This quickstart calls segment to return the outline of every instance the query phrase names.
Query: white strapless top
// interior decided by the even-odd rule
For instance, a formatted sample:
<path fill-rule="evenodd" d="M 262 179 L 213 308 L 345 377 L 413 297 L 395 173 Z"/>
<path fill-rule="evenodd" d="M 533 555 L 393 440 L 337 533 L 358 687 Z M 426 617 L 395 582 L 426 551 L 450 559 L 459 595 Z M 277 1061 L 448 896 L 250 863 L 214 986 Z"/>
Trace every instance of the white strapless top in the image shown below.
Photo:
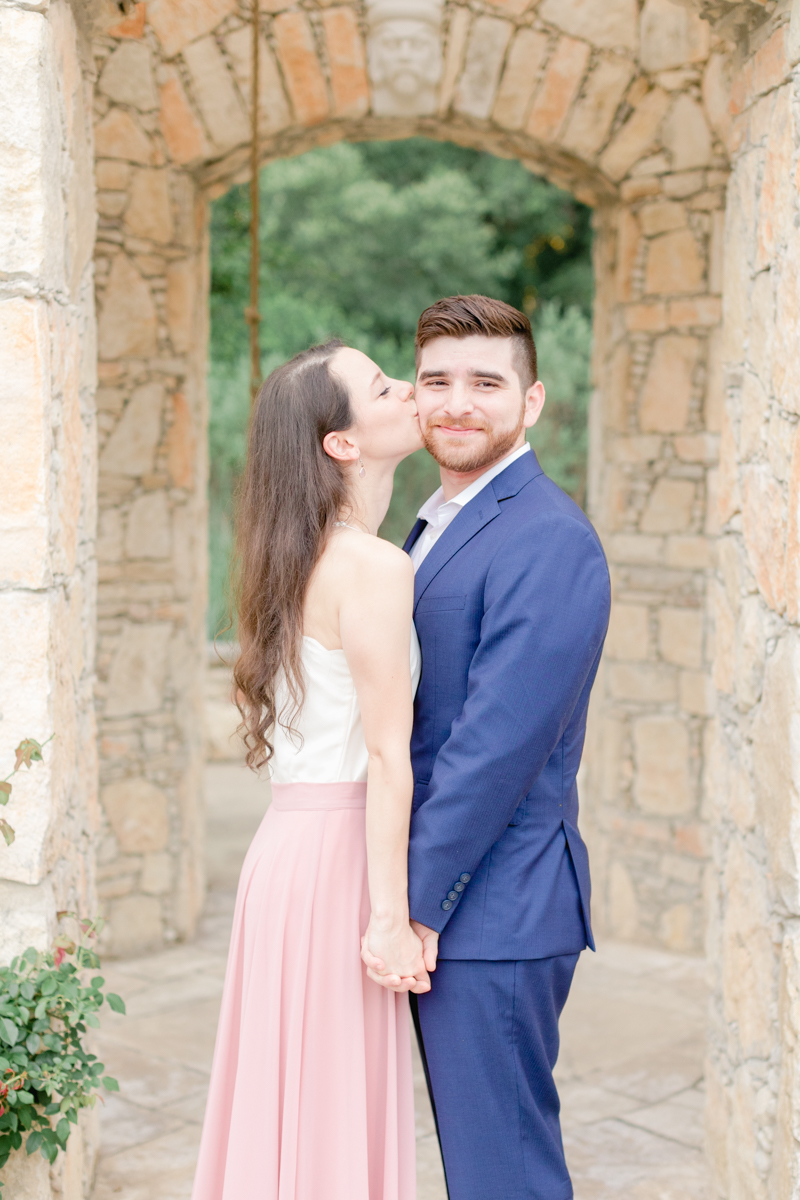
<path fill-rule="evenodd" d="M 353 681 L 343 649 L 328 650 L 313 638 L 303 637 L 302 660 L 306 683 L 305 698 L 301 713 L 292 723 L 296 732 L 291 734 L 279 724 L 273 732 L 274 753 L 269 765 L 272 782 L 280 784 L 301 783 L 363 782 L 367 780 L 368 754 L 364 739 L 360 709 Z M 421 657 L 418 639 L 412 625 L 411 653 L 412 694 L 416 693 L 421 671 Z M 285 693 L 279 688 L 277 698 L 279 706 L 285 699 Z"/>

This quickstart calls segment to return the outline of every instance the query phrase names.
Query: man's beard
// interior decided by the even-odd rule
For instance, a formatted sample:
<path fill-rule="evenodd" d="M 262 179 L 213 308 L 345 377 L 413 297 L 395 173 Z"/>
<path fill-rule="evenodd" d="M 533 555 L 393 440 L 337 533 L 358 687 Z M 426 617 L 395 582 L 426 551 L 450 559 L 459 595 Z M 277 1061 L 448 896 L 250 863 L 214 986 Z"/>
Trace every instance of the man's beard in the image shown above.
<path fill-rule="evenodd" d="M 443 469 L 460 473 L 468 473 L 489 467 L 512 450 L 523 428 L 522 412 L 516 428 L 497 433 L 485 423 L 467 420 L 448 420 L 447 425 L 452 428 L 473 428 L 482 430 L 488 435 L 479 447 L 468 444 L 447 444 L 446 435 L 439 431 L 436 416 L 422 430 L 424 446 Z"/>

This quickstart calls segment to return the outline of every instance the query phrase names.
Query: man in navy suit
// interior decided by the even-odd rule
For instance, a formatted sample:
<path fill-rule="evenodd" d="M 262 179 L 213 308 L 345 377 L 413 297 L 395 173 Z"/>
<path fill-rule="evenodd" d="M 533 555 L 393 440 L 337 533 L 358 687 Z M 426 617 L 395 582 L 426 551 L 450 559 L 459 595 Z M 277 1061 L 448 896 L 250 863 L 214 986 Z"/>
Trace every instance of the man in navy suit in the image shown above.
<path fill-rule="evenodd" d="M 409 863 L 410 911 L 435 974 L 430 993 L 411 997 L 435 1112 L 451 1200 L 568 1200 L 573 1194 L 562 1148 L 558 1098 L 552 1074 L 558 1051 L 558 1023 L 580 952 L 591 942 L 589 859 L 578 829 L 577 773 L 583 746 L 588 702 L 606 634 L 610 602 L 609 576 L 600 540 L 583 512 L 543 472 L 524 436 L 540 415 L 545 400 L 529 320 L 511 307 L 483 296 L 441 300 L 423 313 L 418 326 L 416 402 L 426 446 L 440 465 L 442 487 L 424 506 L 405 546 L 416 567 L 415 620 L 424 659 L 411 746 L 415 781 Z"/>

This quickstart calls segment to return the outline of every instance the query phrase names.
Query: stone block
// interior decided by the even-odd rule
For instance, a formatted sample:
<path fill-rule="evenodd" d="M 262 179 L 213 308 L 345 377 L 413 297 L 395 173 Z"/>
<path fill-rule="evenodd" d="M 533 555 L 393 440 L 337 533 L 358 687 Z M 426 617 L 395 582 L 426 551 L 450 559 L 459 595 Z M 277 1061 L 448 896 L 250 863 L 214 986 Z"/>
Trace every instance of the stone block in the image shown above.
<path fill-rule="evenodd" d="M 633 271 L 638 259 L 641 240 L 641 229 L 636 215 L 627 208 L 622 208 L 619 215 L 617 239 L 616 272 L 616 285 L 618 298 L 622 301 L 631 300 L 633 292 Z"/>
<path fill-rule="evenodd" d="M 638 13 L 636 0 L 610 0 L 599 6 L 592 0 L 543 0 L 536 13 L 543 20 L 571 35 L 583 38 L 599 48 L 635 50 L 637 41 L 637 21 Z"/>
<path fill-rule="evenodd" d="M 782 243 L 792 239 L 794 210 L 797 186 L 786 166 L 793 160 L 797 135 L 792 112 L 792 88 L 786 85 L 776 93 L 766 148 L 766 153 L 758 207 L 756 270 L 761 270 L 770 265 Z"/>
<path fill-rule="evenodd" d="M 608 544 L 609 559 L 613 564 L 647 565 L 662 564 L 664 555 L 664 539 L 656 537 L 647 537 L 637 534 L 632 535 L 624 534 L 618 534 L 611 538 Z"/>
<path fill-rule="evenodd" d="M 646 606 L 616 603 L 612 606 L 608 632 L 605 644 L 605 654 L 611 658 L 621 660 L 645 660 L 648 656 L 649 630 L 649 613 Z"/>
<path fill-rule="evenodd" d="M 151 165 L 154 161 L 154 151 L 152 143 L 142 128 L 127 111 L 117 108 L 111 108 L 104 118 L 96 125 L 94 133 L 95 151 L 98 158 L 120 159 L 140 165 Z"/>
<path fill-rule="evenodd" d="M 172 395 L 172 421 L 167 434 L 167 459 L 171 480 L 175 487 L 189 489 L 193 486 L 196 440 L 191 413 L 185 396 L 181 392 Z"/>
<path fill-rule="evenodd" d="M 640 920 L 639 907 L 634 885 L 628 870 L 622 861 L 616 860 L 610 864 L 608 875 L 608 921 L 611 934 L 623 940 L 634 940 L 639 932 Z"/>
<path fill-rule="evenodd" d="M 700 941 L 700 930 L 697 929 L 691 907 L 685 903 L 679 903 L 664 911 L 661 916 L 659 923 L 659 937 L 662 943 L 670 950 L 681 953 L 688 953 L 695 949 Z"/>
<path fill-rule="evenodd" d="M 788 535 L 786 504 L 781 486 L 773 477 L 767 464 L 747 465 L 742 472 L 742 527 L 748 556 L 759 590 L 770 608 L 779 613 L 783 612 L 786 604 L 785 587 L 784 558 Z"/>
<path fill-rule="evenodd" d="M 795 912 L 800 898 L 798 812 L 800 805 L 797 782 L 800 777 L 800 738 L 797 727 L 797 714 L 800 703 L 800 642 L 796 629 L 790 629 L 779 641 L 764 670 L 762 699 L 753 724 L 752 767 L 759 817 L 765 834 L 771 873 L 777 885 L 782 902 Z"/>
<path fill-rule="evenodd" d="M 362 115 L 369 109 L 369 89 L 366 67 L 366 54 L 355 11 L 348 7 L 327 8 L 322 15 L 322 23 L 326 39 L 328 61 L 330 69 L 334 112 L 336 116 L 353 117 Z"/>
<path fill-rule="evenodd" d="M 301 12 L 288 12 L 275 17 L 274 32 L 278 54 L 296 118 L 301 125 L 314 125 L 325 119 L 329 110 L 326 82 L 317 56 L 311 29 L 307 16 Z"/>
<path fill-rule="evenodd" d="M 99 78 L 98 89 L 116 103 L 132 106 L 145 113 L 159 107 L 150 52 L 146 44 L 135 41 L 126 41 L 117 47 L 107 59 Z"/>
<path fill-rule="evenodd" d="M 671 201 L 661 199 L 653 203 L 643 206 L 639 213 L 639 218 L 643 231 L 648 238 L 677 229 L 687 227 L 687 213 L 684 205 Z"/>
<path fill-rule="evenodd" d="M 475 18 L 466 51 L 464 67 L 456 90 L 455 103 L 456 110 L 478 119 L 487 119 L 491 112 L 507 46 L 515 28 L 507 21 L 486 15 Z"/>
<path fill-rule="evenodd" d="M 51 1186 L 49 1164 L 38 1153 L 29 1156 L 24 1146 L 16 1152 L 12 1151 L 11 1155 L 3 1169 L 3 1184 L 7 1195 L 15 1200 L 53 1200 L 53 1192 Z"/>
<path fill-rule="evenodd" d="M 710 327 L 718 325 L 722 317 L 722 308 L 721 299 L 717 296 L 701 296 L 691 299 L 678 299 L 670 301 L 669 310 L 669 320 L 672 327 L 697 327 L 701 326 Z"/>
<path fill-rule="evenodd" d="M 748 711 L 761 699 L 766 653 L 767 628 L 760 598 L 749 596 L 742 600 L 735 636 L 734 684 L 737 703 L 742 711 Z"/>
<path fill-rule="evenodd" d="M 773 969 L 773 956 L 769 926 L 766 884 L 760 864 L 752 861 L 737 839 L 729 844 L 723 882 L 725 901 L 722 935 L 723 959 L 722 967 L 725 1019 L 738 1025 L 738 1038 L 743 1056 L 763 1058 L 769 1055 L 772 1042 L 772 1025 L 770 1016 Z"/>
<path fill-rule="evenodd" d="M 451 105 L 457 81 L 463 65 L 464 57 L 472 15 L 469 9 L 459 6 L 450 10 L 450 18 L 447 30 L 447 35 L 439 94 L 438 111 L 442 114 L 446 113 Z"/>
<path fill-rule="evenodd" d="M 184 48 L 183 55 L 191 80 L 193 94 L 205 124 L 215 145 L 224 150 L 249 141 L 250 129 L 245 110 L 230 73 L 215 38 L 208 36 Z"/>
<path fill-rule="evenodd" d="M 670 95 L 661 88 L 652 88 L 635 106 L 633 112 L 602 154 L 600 160 L 601 169 L 612 179 L 617 182 L 623 179 L 630 169 L 652 146 L 658 130 L 670 104 Z"/>
<path fill-rule="evenodd" d="M 122 852 L 126 854 L 151 854 L 165 849 L 169 835 L 168 802 L 165 793 L 151 782 L 143 778 L 128 778 L 113 782 L 102 790 L 102 804 Z"/>
<path fill-rule="evenodd" d="M 124 223 L 126 231 L 136 237 L 154 241 L 160 244 L 167 244 L 172 240 L 174 229 L 169 188 L 169 175 L 165 169 L 138 169 L 134 175 Z"/>
<path fill-rule="evenodd" d="M 0 441 L 0 469 L 4 483 L 4 496 L 0 511 L 0 580 L 7 586 L 42 587 L 49 578 L 48 548 L 49 534 L 49 462 L 52 449 L 50 431 L 50 334 L 47 307 L 42 300 L 8 299 L 0 303 L 0 375 L 3 392 L 3 435 Z"/>
<path fill-rule="evenodd" d="M 628 60 L 621 57 L 601 56 L 585 83 L 581 97 L 575 105 L 561 140 L 564 148 L 583 158 L 593 159 L 606 142 L 615 115 L 633 74 L 633 66 Z"/>
<path fill-rule="evenodd" d="M 688 480 L 663 477 L 658 479 L 649 497 L 640 522 L 640 528 L 643 533 L 681 533 L 687 530 L 691 522 L 692 510 L 695 498 L 695 484 Z"/>
<path fill-rule="evenodd" d="M 730 61 L 725 54 L 715 53 L 710 56 L 703 74 L 702 85 L 702 95 L 705 108 L 710 124 L 724 146 L 730 148 L 731 124 L 730 90 L 731 92 Z"/>
<path fill-rule="evenodd" d="M 178 5 L 172 0 L 147 0 L 147 19 L 159 39 L 167 58 L 172 58 L 191 42 L 216 28 L 225 17 L 237 8 L 236 0 L 182 0 Z"/>
<path fill-rule="evenodd" d="M 126 191 L 129 187 L 132 170 L 129 164 L 116 160 L 97 160 L 95 168 L 95 179 L 97 188 L 113 191 Z"/>
<path fill-rule="evenodd" d="M 291 117 L 288 103 L 272 49 L 266 39 L 262 37 L 259 46 L 259 129 L 262 134 L 275 132 L 289 124 Z M 225 46 L 233 67 L 240 91 L 249 108 L 251 103 L 252 37 L 250 26 L 242 26 L 225 38 Z"/>
<path fill-rule="evenodd" d="M 704 616 L 701 611 L 687 608 L 664 607 L 659 610 L 659 650 L 662 658 L 671 663 L 689 668 L 699 669 L 703 664 L 703 640 Z"/>
<path fill-rule="evenodd" d="M 752 73 L 752 93 L 756 95 L 773 90 L 786 80 L 789 73 L 789 64 L 787 50 L 787 26 L 782 23 L 753 56 Z"/>
<path fill-rule="evenodd" d="M 674 198 L 683 199 L 695 195 L 703 190 L 705 181 L 705 172 L 701 170 L 676 171 L 662 177 L 662 185 L 665 195 Z"/>
<path fill-rule="evenodd" d="M 154 895 L 161 895 L 169 892 L 172 884 L 173 869 L 172 858 L 168 852 L 147 854 L 144 861 L 141 878 L 141 889 L 145 894 Z"/>
<path fill-rule="evenodd" d="M 110 943 L 113 955 L 124 958 L 134 957 L 161 946 L 163 941 L 163 929 L 160 903 L 154 896 L 132 895 L 112 901 L 108 910 Z"/>
<path fill-rule="evenodd" d="M 700 356 L 700 344 L 696 338 L 671 334 L 659 338 L 656 342 L 646 378 L 639 409 L 639 427 L 645 432 L 675 433 L 686 428 L 691 400 L 694 374 Z"/>
<path fill-rule="evenodd" d="M 164 559 L 170 557 L 171 547 L 170 512 L 167 495 L 163 490 L 142 493 L 135 499 L 129 512 L 126 541 L 126 554 L 131 558 L 141 558 Z"/>
<path fill-rule="evenodd" d="M 703 433 L 676 437 L 673 444 L 677 455 L 682 461 L 704 463 L 710 465 L 715 464 L 719 457 L 719 435 Z"/>
<path fill-rule="evenodd" d="M 157 351 L 157 315 L 149 287 L 127 255 L 119 253 L 114 257 L 105 291 L 98 326 L 99 357 L 109 360 L 127 356 L 149 356 Z"/>
<path fill-rule="evenodd" d="M 709 165 L 712 152 L 712 143 L 711 134 L 701 105 L 686 94 L 681 94 L 676 100 L 662 127 L 662 139 L 671 156 L 671 163 L 674 171 L 685 171 Z"/>
<path fill-rule="evenodd" d="M 613 457 L 616 462 L 624 462 L 634 464 L 653 463 L 660 457 L 664 440 L 657 436 L 627 436 L 629 437 L 615 437 L 612 448 Z"/>
<path fill-rule="evenodd" d="M 108 475 L 120 475 L 136 477 L 151 473 L 154 469 L 155 453 L 161 437 L 164 401 L 164 390 L 161 384 L 149 383 L 135 389 L 128 404 L 102 452 L 100 459 L 100 471 Z"/>
<path fill-rule="evenodd" d="M 196 164 L 211 156 L 211 147 L 201 122 L 191 106 L 176 69 L 165 67 L 163 81 L 159 89 L 160 111 L 160 127 L 172 159 L 178 164 Z"/>
<path fill-rule="evenodd" d="M 665 332 L 668 326 L 667 304 L 662 301 L 626 305 L 625 310 L 625 326 L 631 332 Z"/>
<path fill-rule="evenodd" d="M 700 536 L 674 536 L 668 538 L 666 544 L 666 565 L 680 569 L 703 570 L 708 568 L 710 564 L 709 544 L 707 538 Z"/>
<path fill-rule="evenodd" d="M 590 48 L 586 42 L 564 36 L 559 41 L 547 64 L 542 82 L 535 96 L 526 127 L 527 132 L 536 139 L 545 142 L 553 141 L 563 125 L 573 101 L 578 93 L 590 56 Z"/>
<path fill-rule="evenodd" d="M 634 798 L 639 809 L 648 814 L 662 816 L 682 815 L 691 811 L 694 805 L 688 766 L 690 747 L 686 725 L 676 718 L 665 716 L 647 716 L 635 721 L 633 727 L 634 755 L 635 759 Z"/>
<path fill-rule="evenodd" d="M 525 119 L 533 94 L 538 82 L 538 75 L 547 50 L 548 40 L 544 33 L 523 27 L 518 32 L 511 45 L 498 91 L 493 114 L 494 121 L 506 128 L 517 129 L 521 127 Z"/>
<path fill-rule="evenodd" d="M 168 667 L 167 652 L 172 633 L 172 624 L 165 622 L 124 625 L 110 667 L 104 711 L 105 717 L 124 717 L 157 712 L 164 704 L 164 690 Z"/>
<path fill-rule="evenodd" d="M 648 295 L 688 293 L 704 291 L 704 263 L 692 232 L 685 229 L 665 234 L 652 240 L 648 247 L 645 282 L 645 291 Z"/>
<path fill-rule="evenodd" d="M 140 38 L 144 35 L 146 20 L 146 2 L 140 2 L 135 4 L 129 16 L 105 29 L 105 33 L 108 37 L 119 38 Z"/>
<path fill-rule="evenodd" d="M 679 702 L 681 711 L 693 716 L 706 717 L 713 715 L 714 709 L 714 693 L 711 681 L 706 670 L 682 670 L 679 676 Z"/>
<path fill-rule="evenodd" d="M 177 355 L 186 353 L 191 349 L 194 311 L 195 283 L 195 269 L 193 261 L 188 259 L 181 259 L 171 262 L 166 273 L 167 284 L 166 303 L 167 321 L 173 350 Z"/>
<path fill-rule="evenodd" d="M 640 57 L 643 68 L 650 72 L 662 71 L 705 60 L 709 52 L 711 32 L 710 24 L 697 13 L 686 7 L 679 7 L 670 0 L 646 0 L 640 20 Z"/>
<path fill-rule="evenodd" d="M 660 665 L 632 665 L 620 663 L 609 663 L 607 670 L 610 695 L 617 700 L 651 704 L 674 702 L 677 698 L 677 684 L 676 673 L 671 668 Z"/>

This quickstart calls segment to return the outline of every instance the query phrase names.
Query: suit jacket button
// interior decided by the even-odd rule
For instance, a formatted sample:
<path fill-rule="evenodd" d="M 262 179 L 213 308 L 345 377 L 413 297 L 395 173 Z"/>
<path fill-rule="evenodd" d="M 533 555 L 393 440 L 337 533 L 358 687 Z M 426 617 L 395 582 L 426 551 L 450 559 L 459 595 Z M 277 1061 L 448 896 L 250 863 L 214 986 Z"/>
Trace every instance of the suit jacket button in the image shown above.
<path fill-rule="evenodd" d="M 453 907 L 452 901 L 448 900 L 443 901 L 441 906 L 443 910 L 448 911 Z"/>
<path fill-rule="evenodd" d="M 448 900 L 453 901 L 457 900 L 457 891 L 451 890 L 448 894 Z"/>
<path fill-rule="evenodd" d="M 454 890 L 458 893 L 462 893 L 465 889 L 465 884 L 459 881 L 454 886 Z"/>
<path fill-rule="evenodd" d="M 471 877 L 469 873 L 463 873 L 460 877 L 460 881 L 464 884 L 466 884 L 470 881 Z"/>

